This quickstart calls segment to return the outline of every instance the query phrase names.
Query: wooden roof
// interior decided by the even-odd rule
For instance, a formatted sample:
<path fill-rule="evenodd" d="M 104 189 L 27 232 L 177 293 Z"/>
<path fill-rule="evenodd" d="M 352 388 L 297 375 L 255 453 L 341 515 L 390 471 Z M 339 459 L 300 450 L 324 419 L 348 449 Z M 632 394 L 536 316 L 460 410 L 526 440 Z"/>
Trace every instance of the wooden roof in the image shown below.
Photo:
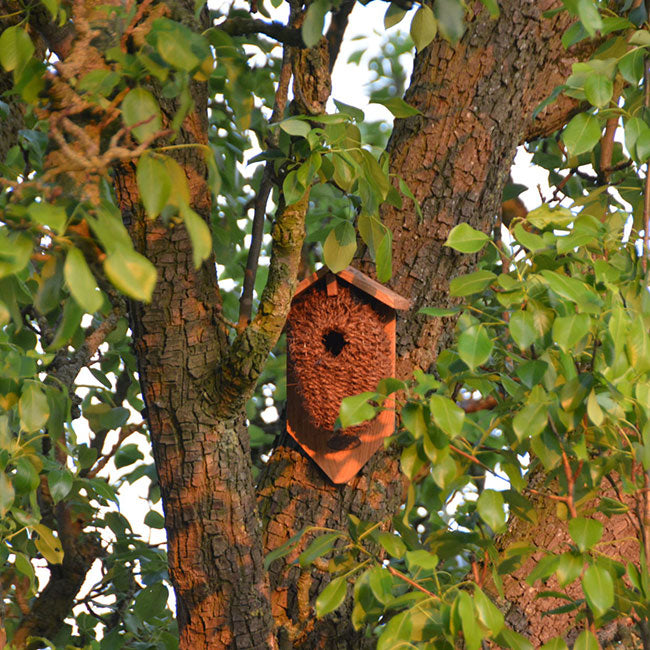
<path fill-rule="evenodd" d="M 411 301 L 403 297 L 349 265 L 347 268 L 334 275 L 358 288 L 370 296 L 376 299 L 390 307 L 397 310 L 408 310 L 411 306 Z M 297 296 L 323 277 L 329 273 L 333 273 L 325 266 L 324 266 L 311 276 L 299 283 L 295 295 Z"/>

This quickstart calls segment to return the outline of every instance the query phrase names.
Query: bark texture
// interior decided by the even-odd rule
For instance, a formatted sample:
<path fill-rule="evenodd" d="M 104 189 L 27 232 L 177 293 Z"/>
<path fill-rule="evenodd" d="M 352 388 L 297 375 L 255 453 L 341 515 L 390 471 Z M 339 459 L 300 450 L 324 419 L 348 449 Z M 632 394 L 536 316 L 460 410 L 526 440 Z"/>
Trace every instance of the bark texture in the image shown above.
<path fill-rule="evenodd" d="M 262 562 L 260 538 L 250 466 L 250 452 L 243 416 L 218 417 L 215 372 L 227 346 L 218 315 L 220 304 L 212 259 L 194 270 L 190 238 L 182 225 L 170 232 L 164 225 L 146 219 L 138 205 L 132 172 L 117 177 L 122 213 L 135 215 L 132 230 L 138 249 L 154 263 L 160 275 L 151 305 L 132 305 L 132 324 L 141 381 L 165 511 L 170 573 L 177 595 L 181 648 L 273 648 L 272 622 Z M 194 209 L 205 216 L 207 206 L 194 204 Z M 194 167 L 191 161 L 185 160 L 186 169 Z"/>
<path fill-rule="evenodd" d="M 576 600 L 584 597 L 579 577 L 563 589 L 555 576 L 531 586 L 525 580 L 547 551 L 558 553 L 569 551 L 574 544 L 569 535 L 565 508 L 556 501 L 539 494 L 529 496 L 539 520 L 534 525 L 521 519 L 513 519 L 507 533 L 499 538 L 498 545 L 503 551 L 511 544 L 529 544 L 538 549 L 532 555 L 502 579 L 505 599 L 500 601 L 493 587 L 492 594 L 505 615 L 506 621 L 514 630 L 527 637 L 535 648 L 540 647 L 556 636 L 562 636 L 570 648 L 588 621 L 575 625 L 576 610 L 567 613 L 548 615 L 548 611 L 567 604 L 566 600 L 550 597 L 538 598 L 539 591 L 565 591 Z M 594 512 L 593 518 L 603 523 L 603 535 L 598 545 L 598 552 L 615 562 L 625 564 L 639 558 L 641 529 L 648 524 L 639 515 L 644 512 L 643 494 L 630 495 L 623 493 L 616 487 L 617 477 L 613 475 L 611 484 L 604 482 L 597 498 L 583 505 L 586 512 L 595 510 L 600 498 L 606 497 L 620 501 L 630 508 L 627 513 L 609 517 L 599 512 Z M 598 629 L 596 633 L 602 647 L 633 648 L 641 647 L 635 636 L 631 618 L 626 621 L 620 619 Z M 555 484 L 545 486 L 543 473 L 536 471 L 530 481 L 543 493 L 554 490 Z"/>
<path fill-rule="evenodd" d="M 448 283 L 454 277 L 471 271 L 476 259 L 442 247 L 451 229 L 463 221 L 485 232 L 493 226 L 516 148 L 526 134 L 534 107 L 557 85 L 557 78 L 547 74 L 567 58 L 559 40 L 570 19 L 564 13 L 548 21 L 541 14 L 558 3 L 551 0 L 513 0 L 501 3 L 500 19 L 493 20 L 479 8 L 460 43 L 454 49 L 440 39 L 417 55 L 406 101 L 420 110 L 423 115 L 397 121 L 389 144 L 390 172 L 403 178 L 417 197 L 424 216 L 420 221 L 410 200 L 400 209 L 384 206 L 383 219 L 394 235 L 392 288 L 414 302 L 412 311 L 398 319 L 397 346 L 397 375 L 409 378 L 414 368 L 430 369 L 440 350 L 450 343 L 455 324 L 448 319 L 429 319 L 416 314 L 420 306 L 449 306 Z M 336 487 L 290 444 L 279 444 L 275 450 L 260 484 L 260 511 L 265 527 L 265 545 L 267 552 L 280 545 L 306 524 L 345 529 L 348 515 L 388 522 L 401 503 L 403 486 L 394 452 L 379 452 L 350 484 Z M 276 562 L 271 568 L 271 584 L 274 615 L 295 648 L 361 648 L 367 642 L 352 629 L 346 608 L 318 622 L 305 621 L 305 593 L 312 599 L 328 578 L 316 570 L 301 578 L 299 569 Z M 360 261 L 364 271 L 372 273 L 372 263 Z"/>

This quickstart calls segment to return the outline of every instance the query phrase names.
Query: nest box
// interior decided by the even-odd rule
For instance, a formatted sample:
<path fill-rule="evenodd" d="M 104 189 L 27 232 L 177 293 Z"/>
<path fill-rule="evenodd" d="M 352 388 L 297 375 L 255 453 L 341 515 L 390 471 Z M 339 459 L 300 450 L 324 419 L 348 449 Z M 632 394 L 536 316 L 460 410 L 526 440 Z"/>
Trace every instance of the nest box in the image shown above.
<path fill-rule="evenodd" d="M 343 397 L 376 390 L 379 380 L 395 375 L 395 336 L 396 310 L 409 308 L 411 302 L 351 267 L 335 275 L 325 267 L 298 285 L 287 321 L 287 428 L 289 433 L 334 483 L 345 483 L 353 477 L 381 445 L 382 439 L 394 432 L 394 402 L 392 397 L 386 400 L 383 410 L 371 421 L 345 429 L 333 431 Z"/>

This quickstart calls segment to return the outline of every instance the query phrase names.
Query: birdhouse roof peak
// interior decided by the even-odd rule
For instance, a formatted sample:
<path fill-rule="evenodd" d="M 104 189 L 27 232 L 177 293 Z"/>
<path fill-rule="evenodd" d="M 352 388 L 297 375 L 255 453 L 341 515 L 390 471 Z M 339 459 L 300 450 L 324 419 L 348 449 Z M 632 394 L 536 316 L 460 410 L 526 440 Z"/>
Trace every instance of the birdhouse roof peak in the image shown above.
<path fill-rule="evenodd" d="M 332 273 L 326 266 L 324 266 L 311 276 L 300 282 L 296 290 L 296 296 L 303 292 L 329 273 L 349 283 L 379 301 L 396 310 L 406 310 L 410 308 L 411 302 L 353 267 L 349 266 L 336 274 Z"/>

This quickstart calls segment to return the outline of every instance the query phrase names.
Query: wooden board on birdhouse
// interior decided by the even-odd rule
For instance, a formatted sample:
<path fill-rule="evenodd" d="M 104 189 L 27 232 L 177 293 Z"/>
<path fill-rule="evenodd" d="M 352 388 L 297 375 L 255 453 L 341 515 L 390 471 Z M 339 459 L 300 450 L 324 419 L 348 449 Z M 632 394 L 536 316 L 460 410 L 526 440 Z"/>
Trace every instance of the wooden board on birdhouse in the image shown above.
<path fill-rule="evenodd" d="M 348 396 L 375 390 L 380 379 L 395 375 L 395 336 L 396 310 L 409 307 L 408 301 L 355 269 L 349 267 L 335 276 L 325 268 L 299 285 L 287 322 L 287 430 L 335 484 L 351 480 L 381 445 L 383 439 L 394 432 L 395 416 L 392 396 L 385 401 L 384 408 L 372 421 L 337 431 L 334 427 L 342 399 Z"/>

